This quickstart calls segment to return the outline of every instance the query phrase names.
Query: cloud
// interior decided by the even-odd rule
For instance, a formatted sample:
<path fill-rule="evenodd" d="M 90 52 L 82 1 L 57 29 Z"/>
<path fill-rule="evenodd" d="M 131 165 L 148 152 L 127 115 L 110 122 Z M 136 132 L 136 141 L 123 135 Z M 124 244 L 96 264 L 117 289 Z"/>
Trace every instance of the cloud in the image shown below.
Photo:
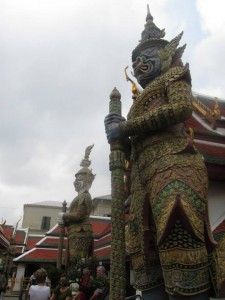
<path fill-rule="evenodd" d="M 206 33 L 211 34 L 216 34 L 220 32 L 223 33 L 225 29 L 224 28 L 225 23 L 224 12 L 224 5 L 225 5 L 223 0 L 216 0 L 213 2 L 209 0 L 198 0 L 196 1 L 197 5 L 197 9 L 200 17 L 199 17 L 201 24 L 202 28 Z"/>
<path fill-rule="evenodd" d="M 225 47 L 225 20 L 223 11 L 225 7 L 224 1 L 218 0 L 214 1 L 216 2 L 197 0 L 197 8 L 202 31 L 203 32 L 202 37 L 195 46 L 194 50 L 192 54 L 192 69 L 194 76 L 194 83 L 196 88 L 200 93 L 207 94 L 224 99 L 224 93 L 223 84 L 225 77 L 221 64 L 224 59 Z"/>

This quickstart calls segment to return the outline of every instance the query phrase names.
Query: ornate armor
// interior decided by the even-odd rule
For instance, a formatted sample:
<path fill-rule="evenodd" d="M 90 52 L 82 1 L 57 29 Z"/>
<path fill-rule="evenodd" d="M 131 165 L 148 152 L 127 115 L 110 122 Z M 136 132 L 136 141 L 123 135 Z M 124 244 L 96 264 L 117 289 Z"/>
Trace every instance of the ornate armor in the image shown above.
<path fill-rule="evenodd" d="M 192 116 L 192 103 L 191 80 L 188 64 L 184 66 L 181 59 L 185 46 L 178 47 L 183 32 L 169 42 L 163 39 L 165 33 L 156 26 L 148 8 L 145 28 L 142 34 L 142 39 L 132 53 L 134 75 L 144 91 L 135 93 L 133 104 L 125 121 L 114 115 L 108 116 L 105 121 L 108 140 L 112 142 L 117 139 L 124 141 L 124 148 L 129 140 L 131 146 L 125 150 L 126 154 L 130 152 L 131 174 L 130 203 L 129 220 L 126 232 L 127 236 L 127 250 L 130 255 L 135 276 L 135 287 L 140 290 L 147 291 L 164 284 L 167 294 L 178 296 L 189 296 L 206 293 L 210 288 L 209 267 L 208 253 L 212 252 L 216 244 L 211 235 L 209 227 L 207 201 L 208 181 L 206 168 L 202 157 L 195 148 L 185 126 L 185 121 Z"/>
<path fill-rule="evenodd" d="M 207 173 L 202 157 L 196 150 L 188 136 L 183 121 L 190 116 L 192 101 L 188 66 L 172 68 L 149 84 L 133 103 L 126 122 L 119 124 L 123 135 L 130 134 L 132 147 L 131 158 L 132 169 L 131 174 L 131 203 L 129 216 L 127 249 L 131 256 L 134 270 L 136 274 L 136 289 L 147 290 L 164 283 L 168 293 L 175 294 L 190 295 L 208 290 L 209 286 L 208 263 L 208 255 L 205 245 L 210 239 L 206 239 L 207 234 L 204 228 L 208 228 L 207 203 L 207 190 L 208 186 Z"/>

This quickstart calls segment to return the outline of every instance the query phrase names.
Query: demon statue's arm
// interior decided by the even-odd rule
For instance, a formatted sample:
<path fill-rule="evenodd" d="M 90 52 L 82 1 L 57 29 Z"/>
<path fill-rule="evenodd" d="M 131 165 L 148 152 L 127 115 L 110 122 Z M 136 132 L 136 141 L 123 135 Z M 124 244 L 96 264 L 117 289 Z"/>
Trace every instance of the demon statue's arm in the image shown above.
<path fill-rule="evenodd" d="M 192 98 L 191 87 L 188 79 L 182 77 L 182 74 L 178 81 L 172 77 L 170 73 L 174 71 L 173 68 L 167 72 L 168 81 L 165 84 L 167 100 L 168 102 L 161 106 L 146 112 L 146 113 L 138 117 L 125 121 L 111 123 L 107 131 L 107 136 L 109 141 L 110 141 L 127 136 L 131 136 L 146 132 L 153 131 L 160 129 L 166 128 L 184 121 L 191 117 L 192 111 Z M 175 68 L 180 70 L 180 72 L 184 72 L 189 75 L 189 70 L 179 67 Z"/>
<path fill-rule="evenodd" d="M 70 209 L 68 213 L 60 213 L 58 219 L 59 223 L 66 223 L 64 224 L 71 223 L 80 223 L 85 221 L 89 218 L 91 210 L 92 204 L 91 196 L 89 192 L 85 192 L 81 194 L 80 194 L 72 201 Z"/>

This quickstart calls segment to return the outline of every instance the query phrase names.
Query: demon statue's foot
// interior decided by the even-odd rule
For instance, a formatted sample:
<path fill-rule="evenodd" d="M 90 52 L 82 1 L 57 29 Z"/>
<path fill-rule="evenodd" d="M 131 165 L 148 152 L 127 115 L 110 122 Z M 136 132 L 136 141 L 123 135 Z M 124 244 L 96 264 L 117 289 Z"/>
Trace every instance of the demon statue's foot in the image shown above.
<path fill-rule="evenodd" d="M 169 300 L 208 300 L 210 299 L 208 295 L 206 294 L 198 294 L 200 295 L 190 296 L 173 296 L 169 295 Z"/>
<path fill-rule="evenodd" d="M 159 287 L 143 292 L 142 293 L 142 299 L 145 300 L 169 300 L 168 294 L 165 291 L 165 287 L 163 286 L 159 286 Z"/>

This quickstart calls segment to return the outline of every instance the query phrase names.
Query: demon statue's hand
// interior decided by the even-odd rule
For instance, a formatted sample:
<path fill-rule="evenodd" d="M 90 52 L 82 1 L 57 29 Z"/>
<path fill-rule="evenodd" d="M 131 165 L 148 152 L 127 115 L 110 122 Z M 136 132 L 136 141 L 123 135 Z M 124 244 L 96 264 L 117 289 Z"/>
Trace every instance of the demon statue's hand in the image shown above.
<path fill-rule="evenodd" d="M 59 225 L 64 225 L 65 223 L 63 217 L 64 213 L 62 212 L 60 212 L 58 216 L 58 219 L 57 220 Z"/>
<path fill-rule="evenodd" d="M 107 135 L 107 139 L 109 144 L 119 139 L 120 139 L 121 135 L 120 129 L 119 127 L 119 123 L 125 121 L 125 118 L 119 115 L 115 114 L 110 114 L 106 116 L 104 121 L 106 134 Z"/>

